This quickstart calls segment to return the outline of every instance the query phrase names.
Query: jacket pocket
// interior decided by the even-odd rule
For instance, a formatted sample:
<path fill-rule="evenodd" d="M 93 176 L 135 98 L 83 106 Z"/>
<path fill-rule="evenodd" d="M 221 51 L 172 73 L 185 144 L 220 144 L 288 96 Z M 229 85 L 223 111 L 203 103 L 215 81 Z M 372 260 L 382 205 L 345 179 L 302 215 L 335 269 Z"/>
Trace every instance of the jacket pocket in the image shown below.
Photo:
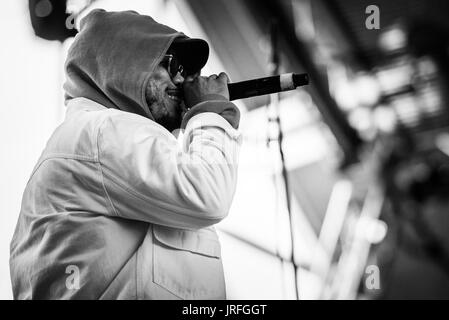
<path fill-rule="evenodd" d="M 192 230 L 184 230 L 154 225 L 153 230 L 154 240 L 153 257 L 153 281 L 173 294 L 182 299 L 225 299 L 225 289 L 223 269 L 221 259 L 220 246 L 216 232 L 210 229 Z"/>

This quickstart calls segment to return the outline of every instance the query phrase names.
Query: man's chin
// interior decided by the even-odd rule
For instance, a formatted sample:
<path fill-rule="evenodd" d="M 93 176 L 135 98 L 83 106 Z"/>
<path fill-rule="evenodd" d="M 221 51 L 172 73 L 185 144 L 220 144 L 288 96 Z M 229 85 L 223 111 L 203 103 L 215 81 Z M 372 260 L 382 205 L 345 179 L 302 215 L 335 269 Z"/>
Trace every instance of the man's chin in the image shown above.
<path fill-rule="evenodd" d="M 180 103 L 174 100 L 170 100 L 166 100 L 161 103 L 157 104 L 153 104 L 150 109 L 156 110 L 155 111 L 152 116 L 159 114 L 160 116 L 159 117 L 155 116 L 155 121 L 162 126 L 171 132 L 176 129 L 180 128 L 182 119 L 182 102 Z M 160 115 L 161 113 L 164 113 L 164 115 Z M 161 110 L 158 113 L 157 110 Z M 161 112 L 163 109 L 165 112 Z"/>

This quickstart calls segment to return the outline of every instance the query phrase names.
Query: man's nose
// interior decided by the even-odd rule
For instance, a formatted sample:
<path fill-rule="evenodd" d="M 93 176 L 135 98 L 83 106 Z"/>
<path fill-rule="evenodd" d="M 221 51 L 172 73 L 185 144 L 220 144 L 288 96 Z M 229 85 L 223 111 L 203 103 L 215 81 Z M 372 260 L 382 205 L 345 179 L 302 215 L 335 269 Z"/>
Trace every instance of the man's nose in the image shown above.
<path fill-rule="evenodd" d="M 174 78 L 172 80 L 175 85 L 181 85 L 184 81 L 185 80 L 183 76 L 182 76 L 180 72 L 178 72 Z"/>

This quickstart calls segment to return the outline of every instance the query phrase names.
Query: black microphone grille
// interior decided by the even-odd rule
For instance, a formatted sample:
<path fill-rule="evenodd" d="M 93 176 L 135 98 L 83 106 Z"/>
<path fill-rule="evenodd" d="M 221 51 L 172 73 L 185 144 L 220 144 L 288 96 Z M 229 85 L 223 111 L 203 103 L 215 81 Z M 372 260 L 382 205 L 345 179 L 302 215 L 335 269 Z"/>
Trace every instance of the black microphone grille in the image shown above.
<path fill-rule="evenodd" d="M 309 76 L 307 73 L 303 73 L 301 74 L 293 74 L 292 79 L 293 77 L 293 82 L 296 87 L 301 86 L 308 85 L 309 83 Z"/>

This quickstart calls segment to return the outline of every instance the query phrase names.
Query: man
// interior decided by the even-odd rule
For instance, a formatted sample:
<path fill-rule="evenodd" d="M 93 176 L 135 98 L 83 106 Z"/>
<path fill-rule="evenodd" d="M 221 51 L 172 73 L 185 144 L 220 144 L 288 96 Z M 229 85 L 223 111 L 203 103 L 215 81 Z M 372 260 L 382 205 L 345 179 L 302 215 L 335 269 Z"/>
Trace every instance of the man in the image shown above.
<path fill-rule="evenodd" d="M 67 80 L 65 84 L 67 111 L 66 119 L 54 132 L 34 169 L 24 192 L 19 220 L 11 244 L 10 266 L 14 298 L 20 299 L 225 299 L 224 278 L 217 235 L 213 226 L 227 215 L 236 186 L 236 157 L 241 138 L 238 132 L 239 111 L 229 100 L 226 73 L 201 78 L 198 74 L 208 59 L 208 46 L 205 41 L 188 37 L 148 17 L 132 12 L 110 12 L 94 10 L 82 20 L 80 31 L 69 51 L 65 67 Z M 184 132 L 177 141 L 173 133 L 179 126 Z"/>

